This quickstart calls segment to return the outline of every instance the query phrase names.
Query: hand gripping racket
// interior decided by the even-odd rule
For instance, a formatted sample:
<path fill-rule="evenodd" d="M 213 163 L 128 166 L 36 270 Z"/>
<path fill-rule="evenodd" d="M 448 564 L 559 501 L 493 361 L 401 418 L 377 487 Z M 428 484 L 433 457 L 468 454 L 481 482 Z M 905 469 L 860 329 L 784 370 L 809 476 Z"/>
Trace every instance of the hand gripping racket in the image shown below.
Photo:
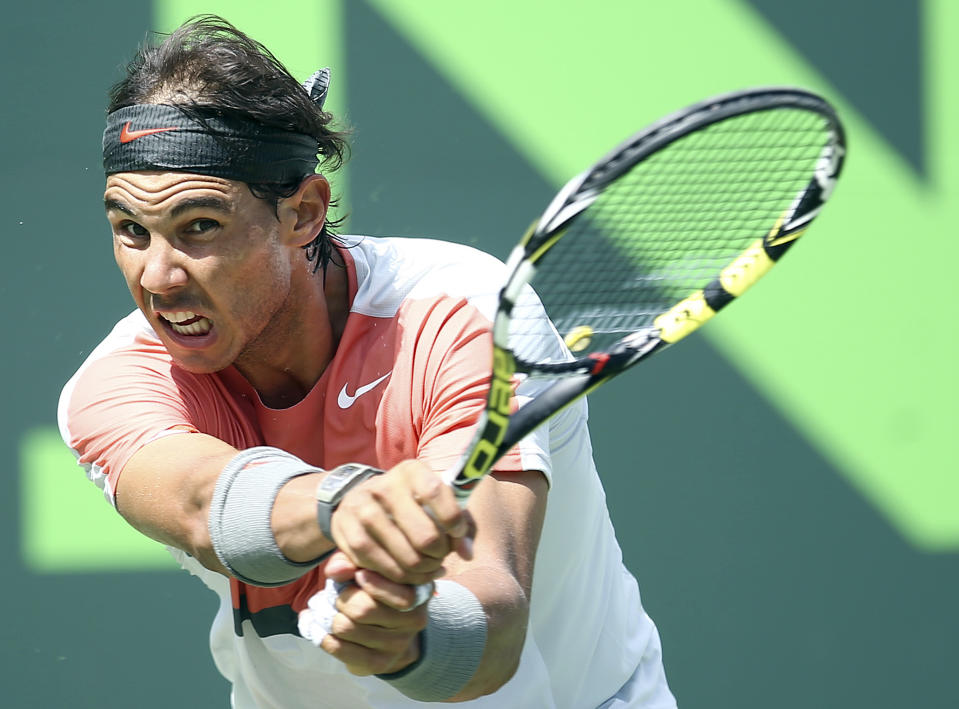
<path fill-rule="evenodd" d="M 487 402 L 474 437 L 460 464 L 446 475 L 462 504 L 499 458 L 534 429 L 570 403 L 693 332 L 756 283 L 803 234 L 833 192 L 846 153 L 844 131 L 834 109 L 822 97 L 796 88 L 758 88 L 722 95 L 681 110 L 638 132 L 564 186 L 511 253 L 494 321 L 492 377 Z M 516 376 L 550 379 L 541 392 L 516 411 L 510 410 Z"/>

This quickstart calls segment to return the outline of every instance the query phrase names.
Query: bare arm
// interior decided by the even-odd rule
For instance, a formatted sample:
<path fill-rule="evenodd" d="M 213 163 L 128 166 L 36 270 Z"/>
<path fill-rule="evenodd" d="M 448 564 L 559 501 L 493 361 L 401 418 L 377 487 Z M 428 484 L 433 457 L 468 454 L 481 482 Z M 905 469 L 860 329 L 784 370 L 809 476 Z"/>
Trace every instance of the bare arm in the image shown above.
<path fill-rule="evenodd" d="M 153 539 L 186 551 L 208 568 L 222 574 L 229 575 L 214 552 L 208 525 L 211 500 L 218 476 L 238 450 L 213 436 L 196 433 L 178 433 L 152 441 L 134 454 L 123 469 L 116 492 L 118 510 L 131 525 Z M 436 519 L 453 528 L 460 537 L 467 529 L 450 490 L 432 484 L 435 476 L 414 464 L 402 463 L 385 475 L 377 477 L 371 493 L 347 498 L 356 500 L 335 516 L 349 531 L 353 548 L 362 550 L 362 565 L 407 584 L 425 583 L 437 577 L 452 540 L 412 499 L 427 498 L 434 487 L 441 493 L 429 506 Z M 290 479 L 279 491 L 272 508 L 271 527 L 276 544 L 286 558 L 295 562 L 308 562 L 335 548 L 323 535 L 317 522 L 315 491 L 324 473 L 310 473 Z M 396 533 L 392 519 L 394 513 L 401 517 L 407 533 Z"/>
<path fill-rule="evenodd" d="M 450 701 L 463 701 L 494 692 L 511 678 L 518 666 L 527 628 L 535 556 L 545 514 L 547 487 L 546 478 L 540 472 L 526 472 L 521 474 L 489 478 L 477 488 L 468 505 L 477 528 L 472 559 L 464 559 L 454 552 L 447 559 L 448 578 L 465 586 L 478 598 L 487 614 L 487 643 L 480 665 L 471 681 Z"/>
<path fill-rule="evenodd" d="M 186 551 L 208 568 L 229 576 L 213 551 L 208 528 L 210 502 L 217 479 L 224 466 L 239 452 L 235 448 L 212 436 L 196 433 L 183 433 L 165 436 L 146 445 L 133 455 L 122 471 L 116 493 L 118 511 L 136 529 L 155 540 Z M 282 489 L 273 508 L 273 531 L 281 550 L 293 561 L 307 561 L 333 548 L 332 544 L 323 537 L 316 523 L 314 491 L 320 478 L 318 473 L 295 478 Z"/>

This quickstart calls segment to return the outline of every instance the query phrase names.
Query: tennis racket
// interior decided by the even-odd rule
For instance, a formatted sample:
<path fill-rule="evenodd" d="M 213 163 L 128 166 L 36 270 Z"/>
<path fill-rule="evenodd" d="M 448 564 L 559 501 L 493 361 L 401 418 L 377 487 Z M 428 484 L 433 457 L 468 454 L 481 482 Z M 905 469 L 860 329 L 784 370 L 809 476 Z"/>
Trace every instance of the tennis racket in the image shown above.
<path fill-rule="evenodd" d="M 846 152 L 844 131 L 836 112 L 823 97 L 795 88 L 758 88 L 722 95 L 685 108 L 638 132 L 565 185 L 513 250 L 507 262 L 508 278 L 500 293 L 493 325 L 493 360 L 489 395 L 472 441 L 461 461 L 445 475 L 462 505 L 499 458 L 542 423 L 574 401 L 692 333 L 754 285 L 806 231 L 834 190 Z M 513 388 L 516 377 L 547 378 L 538 395 L 513 412 Z M 429 599 L 432 584 L 417 587 L 417 604 Z M 330 607 L 340 587 L 329 590 Z"/>
<path fill-rule="evenodd" d="M 803 234 L 833 192 L 846 152 L 843 126 L 831 104 L 815 94 L 795 88 L 758 88 L 722 95 L 682 109 L 635 134 L 564 186 L 507 259 L 508 279 L 501 292 L 493 326 L 493 362 L 490 392 L 475 437 L 450 481 L 462 502 L 501 456 L 542 423 L 575 400 L 692 333 L 755 284 Z M 546 377 L 553 382 L 517 411 L 510 411 L 513 382 L 516 377 Z"/>

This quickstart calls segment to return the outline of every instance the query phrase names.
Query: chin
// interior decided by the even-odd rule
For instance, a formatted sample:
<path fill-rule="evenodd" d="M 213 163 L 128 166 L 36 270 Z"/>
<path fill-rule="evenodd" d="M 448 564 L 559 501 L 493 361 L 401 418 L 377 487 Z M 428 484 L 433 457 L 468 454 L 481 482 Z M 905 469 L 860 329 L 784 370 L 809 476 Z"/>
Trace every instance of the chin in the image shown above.
<path fill-rule="evenodd" d="M 213 361 L 200 357 L 185 357 L 175 354 L 169 350 L 174 365 L 180 369 L 193 374 L 213 374 L 227 368 L 231 364 L 230 362 L 222 363 Z"/>

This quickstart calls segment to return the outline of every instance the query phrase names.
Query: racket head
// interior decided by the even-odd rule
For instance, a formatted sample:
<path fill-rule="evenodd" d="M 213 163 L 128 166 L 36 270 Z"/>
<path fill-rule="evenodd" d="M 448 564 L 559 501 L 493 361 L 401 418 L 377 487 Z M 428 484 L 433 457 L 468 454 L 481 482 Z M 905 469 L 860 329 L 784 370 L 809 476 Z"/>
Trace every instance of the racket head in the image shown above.
<path fill-rule="evenodd" d="M 791 87 L 765 87 L 724 94 L 679 110 L 631 136 L 563 187 L 513 251 L 508 262 L 509 278 L 502 290 L 493 329 L 494 367 L 488 406 L 456 484 L 467 492 L 507 449 L 560 408 L 648 356 L 689 335 L 759 280 L 807 228 L 831 195 L 846 155 L 845 133 L 836 112 L 824 98 L 805 90 Z M 515 375 L 557 379 L 549 391 L 512 414 L 507 396 Z"/>
<path fill-rule="evenodd" d="M 527 234 L 504 292 L 520 300 L 519 283 L 530 283 L 560 333 L 569 343 L 575 366 L 542 358 L 536 351 L 538 332 L 524 338 L 523 333 L 538 316 L 535 306 L 519 308 L 509 314 L 511 329 L 496 345 L 509 348 L 517 358 L 519 370 L 560 376 L 594 366 L 596 354 L 614 351 L 625 341 L 627 347 L 643 347 L 632 335 L 654 325 L 656 318 L 709 284 L 761 237 L 771 262 L 779 259 L 816 215 L 831 194 L 845 157 L 845 132 L 833 107 L 822 98 L 802 89 L 777 87 L 742 90 L 706 100 L 670 115 L 624 141 L 563 188 Z M 677 341 L 680 328 L 673 327 L 669 342 Z M 731 295 L 740 295 L 748 287 L 741 283 Z M 689 324 L 681 329 L 682 337 L 696 329 Z"/>

